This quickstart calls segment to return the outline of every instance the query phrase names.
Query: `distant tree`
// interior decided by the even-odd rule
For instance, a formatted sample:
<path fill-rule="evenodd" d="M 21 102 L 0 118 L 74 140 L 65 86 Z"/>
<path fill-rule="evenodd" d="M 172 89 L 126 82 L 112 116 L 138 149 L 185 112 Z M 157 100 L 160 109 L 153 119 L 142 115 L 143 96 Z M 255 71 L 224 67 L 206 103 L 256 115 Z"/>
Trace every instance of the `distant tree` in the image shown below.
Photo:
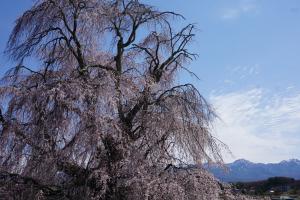
<path fill-rule="evenodd" d="M 182 69 L 192 73 L 183 65 L 196 58 L 196 54 L 189 52 L 188 47 L 194 36 L 194 25 L 190 24 L 177 31 L 172 25 L 172 21 L 183 19 L 181 15 L 171 12 L 161 12 L 136 0 L 40 0 L 17 20 L 8 42 L 6 53 L 19 64 L 7 72 L 2 81 L 0 92 L 1 98 L 0 169 L 6 171 L 30 177 L 46 185 L 60 185 L 71 190 L 65 196 L 87 199 L 160 199 L 182 199 L 185 194 L 183 186 L 193 179 L 186 179 L 185 183 L 177 184 L 163 175 L 166 167 L 187 161 L 195 163 L 213 160 L 221 163 L 220 144 L 210 133 L 210 124 L 215 115 L 210 106 L 192 84 L 175 85 L 175 78 Z M 25 65 L 27 58 L 35 59 L 38 66 L 33 67 Z"/>

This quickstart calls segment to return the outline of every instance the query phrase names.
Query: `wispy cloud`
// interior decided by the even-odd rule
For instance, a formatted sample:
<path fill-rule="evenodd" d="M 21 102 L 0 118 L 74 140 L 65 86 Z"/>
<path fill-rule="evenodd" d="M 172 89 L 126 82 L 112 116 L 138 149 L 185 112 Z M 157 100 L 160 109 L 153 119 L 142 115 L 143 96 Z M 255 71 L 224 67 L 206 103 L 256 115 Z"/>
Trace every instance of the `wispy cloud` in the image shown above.
<path fill-rule="evenodd" d="M 261 75 L 261 65 L 257 64 L 253 64 L 251 65 L 246 65 L 228 66 L 227 65 L 226 70 L 223 76 L 224 76 L 224 80 L 221 80 L 218 82 L 220 85 L 218 89 L 219 90 L 214 92 L 219 92 L 223 90 L 229 91 L 227 90 L 233 87 L 236 87 L 237 85 L 241 85 L 241 82 L 245 82 L 244 83 Z"/>
<path fill-rule="evenodd" d="M 224 8 L 222 11 L 221 18 L 224 20 L 231 20 L 236 19 L 246 14 L 257 13 L 258 9 L 258 8 L 257 4 L 255 0 L 241 0 L 239 4 L 237 6 L 229 8 Z"/>
<path fill-rule="evenodd" d="M 300 93 L 289 96 L 275 95 L 271 95 L 265 90 L 256 88 L 251 90 L 217 95 L 215 94 L 211 96 L 211 100 L 217 112 L 222 120 L 218 120 L 215 125 L 215 131 L 221 140 L 228 144 L 236 158 L 245 158 L 257 162 L 276 162 L 285 159 L 294 158 L 300 158 L 300 129 Z M 226 161 L 232 161 L 234 158 L 227 158 Z"/>
<path fill-rule="evenodd" d="M 260 69 L 260 65 L 258 64 L 254 64 L 256 65 L 241 65 L 233 67 L 228 67 L 228 71 L 232 74 L 239 77 L 239 79 L 242 79 L 246 77 L 247 76 L 251 76 L 259 74 Z"/>

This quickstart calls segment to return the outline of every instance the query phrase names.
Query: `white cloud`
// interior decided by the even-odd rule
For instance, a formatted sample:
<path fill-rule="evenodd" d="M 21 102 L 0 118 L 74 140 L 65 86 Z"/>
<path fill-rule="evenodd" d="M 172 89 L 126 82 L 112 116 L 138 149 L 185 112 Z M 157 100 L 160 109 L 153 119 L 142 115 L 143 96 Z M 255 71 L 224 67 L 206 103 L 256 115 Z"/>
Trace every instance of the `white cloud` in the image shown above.
<path fill-rule="evenodd" d="M 217 112 L 221 119 L 216 121 L 215 126 L 215 131 L 218 137 L 229 146 L 235 157 L 236 158 L 225 157 L 225 161 L 232 161 L 233 159 L 242 158 L 257 162 L 277 162 L 285 159 L 296 158 L 300 158 L 300 129 L 300 94 L 294 94 L 293 96 L 269 95 L 264 89 L 253 89 L 248 91 L 234 92 L 226 94 L 215 94 L 210 97 L 211 101 L 215 107 Z"/>
<path fill-rule="evenodd" d="M 229 72 L 233 75 L 239 77 L 241 79 L 242 79 L 249 76 L 258 75 L 260 70 L 260 66 L 259 64 L 256 64 L 252 65 L 241 65 L 233 67 L 227 67 Z"/>
<path fill-rule="evenodd" d="M 236 19 L 246 14 L 257 13 L 258 9 L 257 5 L 255 0 L 241 0 L 239 4 L 236 6 L 232 8 L 226 8 L 222 10 L 221 18 L 225 20 L 231 20 Z"/>

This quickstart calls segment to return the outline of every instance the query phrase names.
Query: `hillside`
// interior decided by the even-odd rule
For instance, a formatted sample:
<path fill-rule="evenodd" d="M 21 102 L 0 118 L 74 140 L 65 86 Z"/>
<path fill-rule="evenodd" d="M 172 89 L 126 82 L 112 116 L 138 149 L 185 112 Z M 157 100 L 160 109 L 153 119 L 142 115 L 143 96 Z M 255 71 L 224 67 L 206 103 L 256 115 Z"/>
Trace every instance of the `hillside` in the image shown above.
<path fill-rule="evenodd" d="M 254 181 L 265 180 L 271 177 L 288 177 L 296 179 L 300 179 L 300 160 L 294 159 L 286 161 L 283 161 L 279 163 L 271 163 L 267 164 L 259 163 L 255 163 L 242 159 L 236 161 L 232 163 L 226 164 L 227 170 L 225 170 L 217 166 L 211 166 L 207 167 L 211 173 L 212 173 L 220 180 L 226 182 L 245 182 Z"/>

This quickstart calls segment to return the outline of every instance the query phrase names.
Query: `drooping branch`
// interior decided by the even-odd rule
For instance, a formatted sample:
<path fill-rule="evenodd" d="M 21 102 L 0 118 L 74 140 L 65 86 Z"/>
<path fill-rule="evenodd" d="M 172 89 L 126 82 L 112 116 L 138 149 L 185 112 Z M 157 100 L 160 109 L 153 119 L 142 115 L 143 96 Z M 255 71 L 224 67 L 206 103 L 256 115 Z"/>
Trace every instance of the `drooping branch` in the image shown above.
<path fill-rule="evenodd" d="M 51 60 L 53 64 L 56 63 L 65 62 L 66 58 L 72 55 L 77 62 L 79 72 L 82 73 L 88 63 L 89 62 L 85 58 L 90 50 L 85 47 L 90 43 L 96 42 L 96 37 L 93 31 L 87 32 L 86 33 L 84 25 L 90 23 L 89 20 L 94 20 L 83 16 L 89 12 L 96 12 L 84 3 L 76 0 L 72 1 L 66 0 L 61 1 L 53 0 L 48 0 L 35 6 L 30 10 L 24 13 L 23 16 L 19 18 L 8 42 L 7 48 L 6 52 L 14 59 L 18 60 L 22 60 L 27 57 L 33 55 L 39 56 L 46 61 Z M 81 34 L 85 34 L 84 38 Z"/>
<path fill-rule="evenodd" d="M 2 113 L 2 109 L 0 109 L 0 122 L 2 125 L 2 127 L 5 122 L 5 119 Z"/>

